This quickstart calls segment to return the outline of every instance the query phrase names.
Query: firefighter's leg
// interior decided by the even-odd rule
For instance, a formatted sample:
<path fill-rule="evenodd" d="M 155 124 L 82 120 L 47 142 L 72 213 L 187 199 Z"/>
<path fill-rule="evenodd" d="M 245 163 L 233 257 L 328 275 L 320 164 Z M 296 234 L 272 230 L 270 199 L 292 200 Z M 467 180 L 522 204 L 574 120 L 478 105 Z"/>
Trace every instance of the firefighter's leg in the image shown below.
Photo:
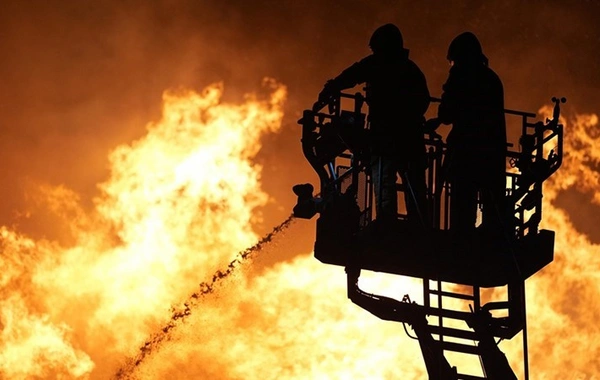
<path fill-rule="evenodd" d="M 509 211 L 507 206 L 506 191 L 506 179 L 505 170 L 503 165 L 503 161 L 494 164 L 495 168 L 489 168 L 482 178 L 482 184 L 481 193 L 483 206 L 482 215 L 482 226 L 489 231 L 496 231 L 501 234 L 505 233 L 508 226 L 509 220 Z"/>
<path fill-rule="evenodd" d="M 409 223 L 414 227 L 419 228 L 428 229 L 431 224 L 429 213 L 427 208 L 426 193 L 425 170 L 420 168 L 409 168 L 400 173 L 405 190 L 404 198 L 405 200 Z"/>
<path fill-rule="evenodd" d="M 459 173 L 453 173 L 450 182 L 451 187 L 450 206 L 450 229 L 456 233 L 461 235 L 470 233 L 475 227 L 477 208 L 477 187 L 473 178 L 466 171 L 457 172 Z"/>
<path fill-rule="evenodd" d="M 396 220 L 398 212 L 397 208 L 396 175 L 396 168 L 392 159 L 384 156 L 373 157 L 372 166 L 373 180 L 375 189 L 376 205 L 376 219 L 381 220 Z"/>

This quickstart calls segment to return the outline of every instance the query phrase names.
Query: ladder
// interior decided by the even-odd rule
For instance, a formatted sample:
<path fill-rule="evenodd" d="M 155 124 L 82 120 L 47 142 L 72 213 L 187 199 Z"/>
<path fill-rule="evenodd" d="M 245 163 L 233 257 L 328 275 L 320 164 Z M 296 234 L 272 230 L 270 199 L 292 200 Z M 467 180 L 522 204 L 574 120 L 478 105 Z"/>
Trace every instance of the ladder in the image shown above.
<path fill-rule="evenodd" d="M 479 286 L 470 286 L 454 284 L 437 280 L 423 279 L 423 291 L 425 312 L 430 318 L 429 332 L 434 336 L 444 353 L 450 352 L 478 357 L 481 365 L 482 374 L 478 374 L 458 372 L 462 369 L 458 367 L 456 380 L 497 379 L 504 379 L 510 376 L 508 372 L 500 376 L 496 373 L 505 369 L 495 367 L 493 363 L 486 363 L 486 352 L 482 352 L 481 341 L 487 339 L 488 347 L 491 341 L 495 346 L 495 337 L 504 333 L 491 332 L 482 335 L 481 331 L 473 328 L 473 318 L 477 313 L 486 312 L 490 309 L 505 315 L 513 314 L 511 323 L 523 328 L 523 342 L 526 349 L 526 326 L 524 318 L 524 310 L 511 309 L 511 302 L 491 302 L 485 305 L 481 305 L 481 290 Z M 502 362 L 506 357 L 496 348 L 493 360 Z M 527 366 L 527 350 L 524 349 L 525 379 L 528 379 Z M 514 335 L 519 328 L 507 331 L 505 335 Z"/>

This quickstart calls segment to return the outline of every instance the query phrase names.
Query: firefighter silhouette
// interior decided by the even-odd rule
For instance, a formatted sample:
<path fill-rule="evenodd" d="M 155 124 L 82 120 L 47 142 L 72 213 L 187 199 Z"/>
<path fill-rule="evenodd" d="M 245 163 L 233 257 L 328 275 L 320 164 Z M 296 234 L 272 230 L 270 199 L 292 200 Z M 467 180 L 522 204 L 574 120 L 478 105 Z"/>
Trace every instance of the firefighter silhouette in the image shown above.
<path fill-rule="evenodd" d="M 423 125 L 425 113 L 429 105 L 430 99 L 425 76 L 416 64 L 408 58 L 409 50 L 404 48 L 403 37 L 398 27 L 392 24 L 386 24 L 374 31 L 369 43 L 372 54 L 355 63 L 343 71 L 335 78 L 327 82 L 319 96 L 320 103 L 342 90 L 353 87 L 361 83 L 366 83 L 366 101 L 369 108 L 371 162 L 372 177 L 375 186 L 377 219 L 381 221 L 397 220 L 398 216 L 396 181 L 399 173 L 405 190 L 405 200 L 409 224 L 413 226 L 425 226 L 427 222 L 425 172 L 425 149 Z"/>
<path fill-rule="evenodd" d="M 501 233 L 507 214 L 505 195 L 506 182 L 505 175 L 505 162 L 507 150 L 506 124 L 503 110 L 504 104 L 503 85 L 497 74 L 488 67 L 488 59 L 483 53 L 480 42 L 472 32 L 465 32 L 456 37 L 449 46 L 447 58 L 452 65 L 446 82 L 443 86 L 443 93 L 437 116 L 428 127 L 434 130 L 440 123 L 453 125 L 447 139 L 448 149 L 444 165 L 446 178 L 451 187 L 450 229 L 459 233 L 474 231 L 476 221 L 477 201 L 479 195 L 483 207 L 482 214 L 482 226 L 485 231 Z"/>

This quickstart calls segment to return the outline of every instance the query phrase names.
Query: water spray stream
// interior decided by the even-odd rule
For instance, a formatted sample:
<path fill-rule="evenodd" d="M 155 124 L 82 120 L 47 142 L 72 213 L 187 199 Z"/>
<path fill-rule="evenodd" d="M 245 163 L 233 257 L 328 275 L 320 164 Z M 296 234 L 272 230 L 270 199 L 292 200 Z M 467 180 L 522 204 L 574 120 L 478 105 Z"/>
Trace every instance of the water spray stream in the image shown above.
<path fill-rule="evenodd" d="M 167 339 L 171 330 L 184 321 L 187 317 L 191 315 L 193 308 L 198 305 L 199 299 L 212 293 L 221 280 L 225 279 L 230 275 L 242 264 L 248 259 L 252 258 L 253 254 L 262 250 L 264 246 L 272 241 L 274 237 L 289 227 L 295 219 L 291 214 L 287 219 L 272 229 L 272 231 L 262 237 L 255 245 L 244 250 L 238 253 L 235 259 L 230 262 L 226 269 L 216 271 L 213 275 L 210 281 L 201 282 L 199 285 L 199 290 L 191 294 L 183 304 L 183 309 L 177 310 L 172 307 L 173 313 L 167 324 L 156 333 L 151 336 L 139 349 L 138 355 L 134 358 L 130 358 L 127 363 L 116 372 L 115 379 L 128 379 L 136 368 L 149 356 L 160 347 L 161 343 Z"/>

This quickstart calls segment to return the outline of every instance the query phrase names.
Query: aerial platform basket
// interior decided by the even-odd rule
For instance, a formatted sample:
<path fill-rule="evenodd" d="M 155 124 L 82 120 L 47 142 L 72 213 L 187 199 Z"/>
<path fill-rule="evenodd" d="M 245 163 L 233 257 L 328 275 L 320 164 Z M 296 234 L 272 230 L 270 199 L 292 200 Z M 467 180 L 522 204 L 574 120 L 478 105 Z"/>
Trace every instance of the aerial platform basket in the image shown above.
<path fill-rule="evenodd" d="M 323 263 L 343 266 L 354 265 L 362 269 L 419 278 L 425 278 L 464 285 L 472 285 L 485 288 L 503 286 L 512 282 L 525 280 L 553 261 L 554 232 L 545 229 L 509 243 L 502 238 L 491 237 L 476 232 L 468 244 L 457 244 L 449 231 L 439 230 L 423 233 L 407 230 L 405 222 L 399 221 L 398 226 L 382 236 L 376 230 L 376 222 L 362 230 L 356 238 L 347 240 L 347 236 L 336 234 L 330 235 L 328 229 L 321 227 L 323 220 L 317 220 L 317 238 L 315 244 L 315 257 Z M 359 253 L 354 252 L 359 245 L 361 248 Z"/>

